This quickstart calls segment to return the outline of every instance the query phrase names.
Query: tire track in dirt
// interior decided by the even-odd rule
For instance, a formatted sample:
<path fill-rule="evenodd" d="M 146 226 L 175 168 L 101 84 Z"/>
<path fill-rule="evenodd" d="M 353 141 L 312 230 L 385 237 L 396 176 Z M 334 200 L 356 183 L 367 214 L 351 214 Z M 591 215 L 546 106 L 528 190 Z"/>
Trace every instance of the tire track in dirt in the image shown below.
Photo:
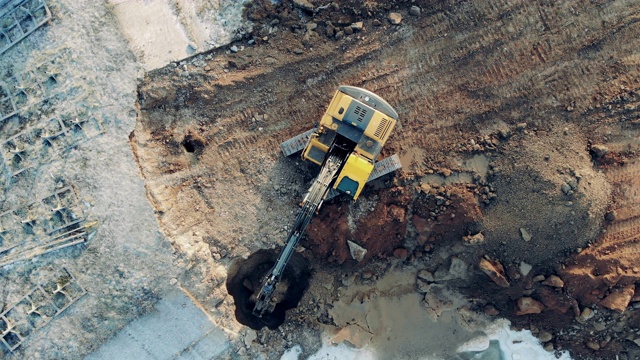
<path fill-rule="evenodd" d="M 637 32 L 634 15 L 623 17 L 616 15 L 618 9 L 625 8 L 627 14 L 640 12 L 640 5 L 630 1 L 611 2 L 598 6 L 585 4 L 578 13 L 571 4 L 516 1 L 502 1 L 489 3 L 466 3 L 456 8 L 446 4 L 438 6 L 428 15 L 384 36 L 367 36 L 351 46 L 319 45 L 311 56 L 289 57 L 271 49 L 257 49 L 258 56 L 285 59 L 276 68 L 259 64 L 248 72 L 216 73 L 218 79 L 196 75 L 180 82 L 178 92 L 187 91 L 196 103 L 196 117 L 206 124 L 204 133 L 209 145 L 198 161 L 189 165 L 182 159 L 183 167 L 170 173 L 160 168 L 142 165 L 147 175 L 176 187 L 191 178 L 213 173 L 229 173 L 240 169 L 248 158 L 264 155 L 272 159 L 278 158 L 278 142 L 309 128 L 319 118 L 328 94 L 341 82 L 364 86 L 383 95 L 401 114 L 403 130 L 394 134 L 388 148 L 406 152 L 418 147 L 426 150 L 416 164 L 421 170 L 442 163 L 445 154 L 474 133 L 485 120 L 483 114 L 505 114 L 499 118 L 511 124 L 526 121 L 533 113 L 556 112 L 561 117 L 568 105 L 582 111 L 587 108 L 593 96 L 639 75 L 637 67 L 618 71 L 606 61 L 615 51 L 618 57 L 630 57 L 637 51 L 631 40 Z M 269 118 L 262 131 L 250 130 L 250 118 L 262 113 Z M 597 51 L 592 51 L 589 44 L 574 35 L 580 28 L 589 30 L 590 38 L 597 42 Z M 165 71 L 149 77 L 142 90 L 163 75 L 176 78 L 176 73 Z M 155 116 L 164 116 L 143 105 L 143 124 Z M 593 17 L 601 17 L 609 26 L 594 25 Z M 146 149 L 167 156 L 161 146 Z M 208 123 L 214 117 L 217 130 Z M 461 127 L 470 130 L 459 134 Z M 211 98 L 207 103 L 198 99 Z"/>
<path fill-rule="evenodd" d="M 578 255 L 574 256 L 569 266 L 563 270 L 563 278 L 567 280 L 569 290 L 583 305 L 592 305 L 606 296 L 607 289 L 630 284 L 640 280 L 640 272 L 638 268 L 638 259 L 640 255 L 640 161 L 636 161 L 620 167 L 611 169 L 604 173 L 616 191 L 614 202 L 612 209 L 616 214 L 615 219 L 606 226 L 603 234 L 595 244 L 584 250 Z M 594 293 L 594 288 L 603 290 Z"/>

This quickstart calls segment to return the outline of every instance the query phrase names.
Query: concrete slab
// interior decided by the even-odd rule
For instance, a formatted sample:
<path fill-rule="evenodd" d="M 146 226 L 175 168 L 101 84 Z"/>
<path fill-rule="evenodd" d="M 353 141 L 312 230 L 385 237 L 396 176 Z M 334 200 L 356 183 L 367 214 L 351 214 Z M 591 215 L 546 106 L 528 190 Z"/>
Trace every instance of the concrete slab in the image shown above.
<path fill-rule="evenodd" d="M 201 309 L 195 305 L 189 297 L 179 290 L 174 290 L 158 302 L 154 311 L 130 323 L 119 333 L 105 344 L 97 351 L 87 357 L 88 360 L 147 359 L 159 360 L 166 359 L 181 359 L 188 360 L 211 359 L 225 351 L 228 346 L 228 341 L 223 331 L 215 326 Z"/>
<path fill-rule="evenodd" d="M 162 67 L 171 62 L 180 60 L 195 54 L 228 44 L 235 39 L 237 29 L 244 26 L 249 27 L 242 19 L 242 7 L 237 5 L 246 1 L 228 0 L 217 0 L 213 1 L 197 0 L 152 0 L 140 1 L 118 0 L 109 0 L 108 3 L 119 21 L 121 29 L 129 41 L 132 48 L 146 71 Z"/>

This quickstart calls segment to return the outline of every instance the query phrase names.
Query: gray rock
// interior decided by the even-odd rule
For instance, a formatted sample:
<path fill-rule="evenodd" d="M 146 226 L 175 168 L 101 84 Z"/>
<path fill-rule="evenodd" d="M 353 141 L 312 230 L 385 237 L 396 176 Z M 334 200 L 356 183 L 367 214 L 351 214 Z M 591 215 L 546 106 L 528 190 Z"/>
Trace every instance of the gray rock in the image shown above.
<path fill-rule="evenodd" d="M 456 257 L 451 258 L 451 263 L 449 269 L 449 273 L 452 278 L 464 278 L 467 276 L 467 272 L 468 266 L 464 261 Z"/>
<path fill-rule="evenodd" d="M 569 195 L 572 193 L 572 190 L 570 185 L 566 183 L 563 183 L 561 186 L 561 190 L 564 194 Z"/>
<path fill-rule="evenodd" d="M 421 12 L 421 8 L 415 5 L 411 7 L 409 13 L 414 16 L 420 16 Z"/>
<path fill-rule="evenodd" d="M 236 45 L 234 45 L 230 47 L 230 51 L 234 53 L 237 53 L 238 51 L 238 49 Z"/>
<path fill-rule="evenodd" d="M 532 269 L 532 265 L 530 265 L 522 261 L 519 268 L 521 273 L 523 276 L 527 276 Z"/>
<path fill-rule="evenodd" d="M 523 240 L 527 242 L 531 240 L 532 238 L 532 237 L 524 228 L 520 228 L 520 232 L 523 239 Z"/>
<path fill-rule="evenodd" d="M 257 334 L 255 330 L 248 329 L 245 335 L 244 342 L 247 347 L 251 346 L 251 345 L 257 338 Z"/>
<path fill-rule="evenodd" d="M 420 270 L 417 274 L 417 279 L 423 282 L 433 282 L 435 281 L 434 277 L 432 273 L 428 271 L 423 269 L 424 270 Z"/>
<path fill-rule="evenodd" d="M 359 262 L 362 261 L 367 252 L 367 250 L 359 245 L 349 240 L 347 240 L 348 245 L 351 256 L 353 259 Z"/>

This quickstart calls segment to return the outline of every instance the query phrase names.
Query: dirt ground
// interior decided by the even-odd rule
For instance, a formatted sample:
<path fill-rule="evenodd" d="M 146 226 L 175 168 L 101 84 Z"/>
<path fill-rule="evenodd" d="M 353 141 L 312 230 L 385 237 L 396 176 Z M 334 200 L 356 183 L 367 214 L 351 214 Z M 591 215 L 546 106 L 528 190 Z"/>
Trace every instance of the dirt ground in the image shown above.
<path fill-rule="evenodd" d="M 279 358 L 285 350 L 299 344 L 305 357 L 321 347 L 321 337 L 330 333 L 333 342 L 375 347 L 380 358 L 452 358 L 456 345 L 472 338 L 488 323 L 504 316 L 518 329 L 530 329 L 551 353 L 568 350 L 575 359 L 631 359 L 640 357 L 640 93 L 640 3 L 631 0 L 560 2 L 515 0 L 489 1 L 394 1 L 256 0 L 246 4 L 245 15 L 253 28 L 226 46 L 144 73 L 108 6 L 93 1 L 50 1 L 53 19 L 43 36 L 26 38 L 0 60 L 3 90 L 15 74 L 46 74 L 37 92 L 26 76 L 16 88 L 30 98 L 17 113 L 2 118 L 1 256 L 11 254 L 15 233 L 21 247 L 50 241 L 53 235 L 39 236 L 41 218 L 77 233 L 85 243 L 1 268 L 0 295 L 3 313 L 31 290 L 50 292 L 52 281 L 77 290 L 62 314 L 31 332 L 27 342 L 12 353 L 2 347 L 0 358 L 76 358 L 90 353 L 130 321 L 149 310 L 168 289 L 178 286 L 203 308 L 232 341 L 225 358 Z M 278 329 L 249 330 L 237 321 L 235 300 L 224 284 L 238 260 L 282 246 L 302 198 L 319 169 L 315 165 L 281 155 L 279 143 L 313 127 L 340 84 L 363 87 L 384 97 L 397 111 L 401 119 L 382 155 L 399 154 L 404 169 L 370 183 L 356 203 L 340 197 L 323 204 L 297 251 L 312 269 L 308 289 Z M 351 257 L 347 240 L 368 250 L 360 262 Z M 60 212 L 54 200 L 63 202 L 71 212 Z"/>
<path fill-rule="evenodd" d="M 638 206 L 639 96 L 638 5 L 635 1 L 561 2 L 500 1 L 492 3 L 439 1 L 343 2 L 255 1 L 245 10 L 255 29 L 232 51 L 226 48 L 146 74 L 139 87 L 139 122 L 130 139 L 145 178 L 148 194 L 163 229 L 179 249 L 195 242 L 207 242 L 213 258 L 222 262 L 281 244 L 300 198 L 317 170 L 313 166 L 280 156 L 278 143 L 313 126 L 339 83 L 362 86 L 383 96 L 400 113 L 400 123 L 384 152 L 400 154 L 404 170 L 376 182 L 355 205 L 342 198 L 325 205 L 309 227 L 302 254 L 311 259 L 316 276 L 373 281 L 393 264 L 428 270 L 440 281 L 478 300 L 472 310 L 509 318 L 516 326 L 534 330 L 550 350 L 568 349 L 575 358 L 634 357 L 637 337 L 638 228 L 640 213 Z M 351 240 L 369 250 L 361 264 L 351 258 L 345 240 Z M 301 305 L 292 316 L 291 325 L 309 318 L 299 315 L 314 308 Z M 468 269 L 464 276 L 450 282 L 454 263 Z M 331 323 L 335 320 L 319 311 L 318 320 Z"/>

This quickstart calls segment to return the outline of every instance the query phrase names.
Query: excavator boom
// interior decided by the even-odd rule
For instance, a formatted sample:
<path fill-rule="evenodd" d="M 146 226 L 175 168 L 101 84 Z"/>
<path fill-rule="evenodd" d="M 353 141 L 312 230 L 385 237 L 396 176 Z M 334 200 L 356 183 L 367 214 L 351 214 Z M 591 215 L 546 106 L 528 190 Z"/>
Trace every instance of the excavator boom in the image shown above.
<path fill-rule="evenodd" d="M 317 211 L 336 179 L 339 171 L 348 156 L 349 152 L 342 149 L 338 146 L 334 146 L 330 151 L 329 155 L 324 163 L 318 176 L 314 181 L 303 201 L 302 207 L 288 236 L 286 244 L 282 250 L 274 266 L 265 278 L 264 282 L 256 299 L 256 303 L 253 312 L 254 315 L 260 317 L 266 312 L 273 312 L 276 304 L 273 300 L 273 295 L 276 288 L 281 279 L 287 264 L 299 241 L 302 237 L 315 212 Z"/>

